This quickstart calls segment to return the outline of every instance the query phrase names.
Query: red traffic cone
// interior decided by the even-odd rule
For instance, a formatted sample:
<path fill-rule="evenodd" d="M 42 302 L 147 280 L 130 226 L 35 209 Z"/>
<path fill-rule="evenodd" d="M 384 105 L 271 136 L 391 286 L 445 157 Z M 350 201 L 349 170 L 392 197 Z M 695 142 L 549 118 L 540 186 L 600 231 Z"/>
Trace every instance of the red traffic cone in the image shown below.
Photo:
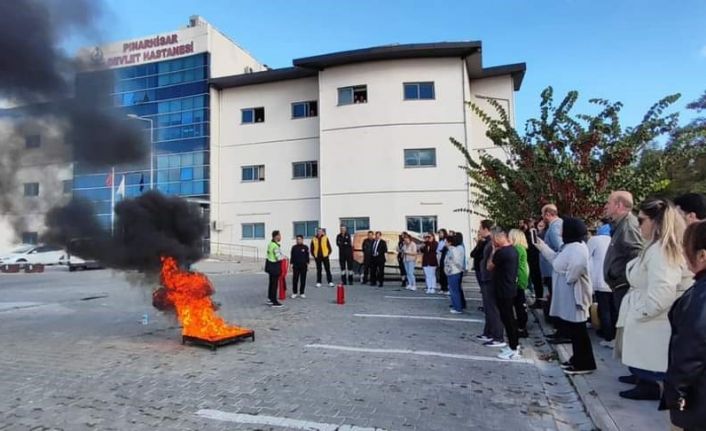
<path fill-rule="evenodd" d="M 339 283 L 337 286 L 337 290 L 336 295 L 337 293 L 336 302 L 337 304 L 341 305 L 345 304 L 345 288 L 343 284 Z"/>

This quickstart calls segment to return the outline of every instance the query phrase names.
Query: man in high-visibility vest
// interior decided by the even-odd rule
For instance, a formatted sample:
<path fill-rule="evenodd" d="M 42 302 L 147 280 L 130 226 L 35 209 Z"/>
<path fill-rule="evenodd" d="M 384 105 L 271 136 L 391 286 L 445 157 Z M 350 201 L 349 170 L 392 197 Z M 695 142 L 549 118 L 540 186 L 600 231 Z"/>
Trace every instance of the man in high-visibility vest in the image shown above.
<path fill-rule="evenodd" d="M 310 249 L 315 261 L 317 273 L 317 280 L 316 287 L 321 287 L 322 275 L 322 264 L 326 272 L 327 280 L 329 287 L 333 287 L 332 276 L 330 268 L 330 262 L 329 257 L 332 249 L 328 237 L 323 229 L 319 228 L 316 235 L 312 240 Z"/>
<path fill-rule="evenodd" d="M 280 307 L 284 306 L 277 300 L 277 291 L 279 280 L 281 273 L 281 266 L 280 261 L 284 259 L 285 257 L 281 251 L 280 243 L 281 239 L 280 231 L 276 230 L 272 232 L 272 239 L 267 248 L 266 265 L 265 269 L 269 276 L 268 293 L 268 303 L 273 307 Z"/>

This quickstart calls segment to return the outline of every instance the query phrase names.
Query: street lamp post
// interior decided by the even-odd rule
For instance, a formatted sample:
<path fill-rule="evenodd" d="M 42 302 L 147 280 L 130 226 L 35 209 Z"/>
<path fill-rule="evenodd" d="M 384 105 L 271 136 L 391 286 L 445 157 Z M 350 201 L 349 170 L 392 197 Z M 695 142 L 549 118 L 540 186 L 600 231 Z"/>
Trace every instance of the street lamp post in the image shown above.
<path fill-rule="evenodd" d="M 139 116 L 135 114 L 128 114 L 127 117 L 133 119 L 137 120 L 146 121 L 150 123 L 150 190 L 154 190 L 154 134 L 153 119 Z"/>

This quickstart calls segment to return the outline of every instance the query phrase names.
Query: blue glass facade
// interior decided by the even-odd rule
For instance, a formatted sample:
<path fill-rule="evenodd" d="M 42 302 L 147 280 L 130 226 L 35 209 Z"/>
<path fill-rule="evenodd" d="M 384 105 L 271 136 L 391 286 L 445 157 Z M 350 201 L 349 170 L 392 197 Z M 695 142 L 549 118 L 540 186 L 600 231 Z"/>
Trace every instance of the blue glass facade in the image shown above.
<path fill-rule="evenodd" d="M 208 200 L 209 193 L 209 128 L 210 120 L 208 87 L 209 67 L 209 55 L 204 53 L 178 59 L 122 68 L 114 69 L 113 103 L 125 113 L 126 121 L 140 121 L 145 126 L 145 133 L 149 135 L 149 122 L 135 119 L 131 120 L 126 115 L 135 115 L 153 120 L 154 187 L 164 193 Z M 97 214 L 104 225 L 109 227 L 111 191 L 106 182 L 109 172 L 104 170 L 98 171 L 75 164 L 73 194 L 92 200 L 97 210 Z M 125 176 L 127 198 L 136 196 L 150 189 L 150 160 L 128 166 L 115 166 L 115 188 Z"/>

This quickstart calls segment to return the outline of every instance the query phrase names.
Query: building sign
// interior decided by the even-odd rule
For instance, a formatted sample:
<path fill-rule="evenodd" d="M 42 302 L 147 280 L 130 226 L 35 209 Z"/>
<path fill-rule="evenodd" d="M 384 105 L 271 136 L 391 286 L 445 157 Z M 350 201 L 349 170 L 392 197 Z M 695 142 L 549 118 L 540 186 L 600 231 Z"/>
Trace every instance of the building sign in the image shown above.
<path fill-rule="evenodd" d="M 180 43 L 177 33 L 172 35 L 154 37 L 137 41 L 126 42 L 122 44 L 122 54 L 117 56 L 109 57 L 104 60 L 107 67 L 117 67 L 136 64 L 175 57 L 194 53 L 194 41 Z"/>
<path fill-rule="evenodd" d="M 102 67 L 113 68 L 131 66 L 170 59 L 194 54 L 207 51 L 208 41 L 206 25 L 183 29 L 173 33 L 152 36 L 135 40 L 113 43 L 99 47 L 84 49 L 82 54 L 96 67 Z"/>

